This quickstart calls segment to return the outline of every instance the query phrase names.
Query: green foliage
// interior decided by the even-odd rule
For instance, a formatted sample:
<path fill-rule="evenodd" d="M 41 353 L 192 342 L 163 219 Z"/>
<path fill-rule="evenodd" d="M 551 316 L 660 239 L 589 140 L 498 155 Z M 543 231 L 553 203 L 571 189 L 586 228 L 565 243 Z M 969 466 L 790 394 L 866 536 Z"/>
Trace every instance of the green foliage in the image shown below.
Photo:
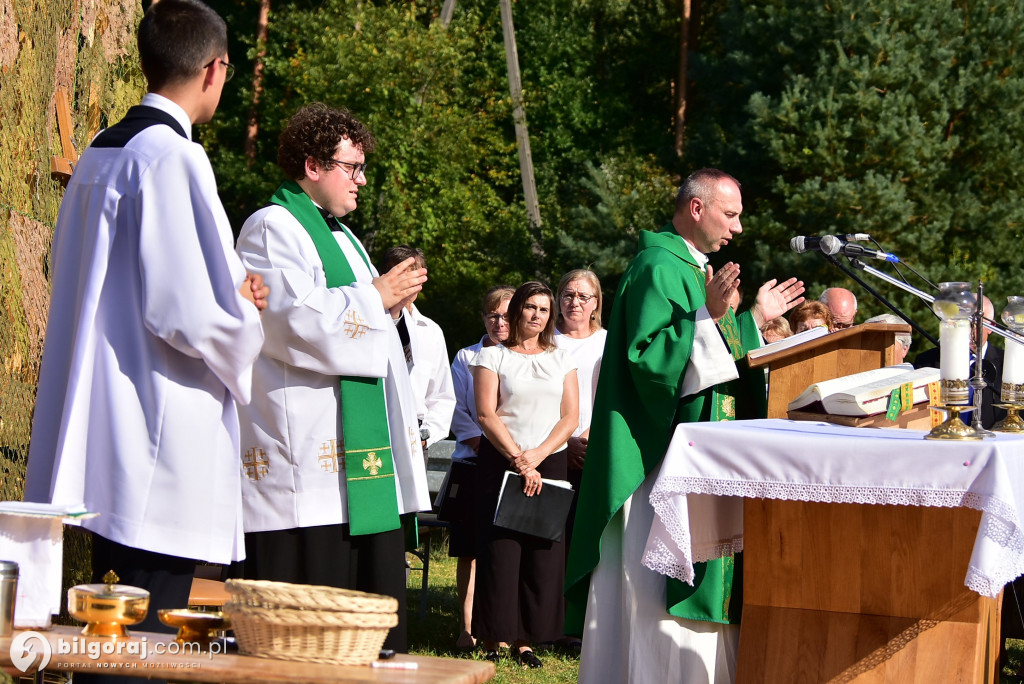
<path fill-rule="evenodd" d="M 530 237 L 522 203 L 515 145 L 505 122 L 511 122 L 511 107 L 503 93 L 502 73 L 489 65 L 501 56 L 501 44 L 480 42 L 482 16 L 473 9 L 460 9 L 459 20 L 446 30 L 437 22 L 425 22 L 422 7 L 415 4 L 351 4 L 334 0 L 312 10 L 295 7 L 272 14 L 266 66 L 266 95 L 260 110 L 260 156 L 254 167 L 247 167 L 238 146 L 218 145 L 237 129 L 241 115 L 226 107 L 228 114 L 204 136 L 219 173 L 221 192 L 230 204 L 235 225 L 264 203 L 281 176 L 274 169 L 276 135 L 296 108 L 315 100 L 349 108 L 371 129 L 378 141 L 378 151 L 370 157 L 361 207 L 344 220 L 359 233 L 375 257 L 394 244 L 409 243 L 424 249 L 432 278 L 418 304 L 448 330 L 464 330 L 457 342 L 470 343 L 478 333 L 478 297 L 496 281 L 520 282 L 532 272 Z M 240 103 L 252 98 L 243 92 Z"/>
<path fill-rule="evenodd" d="M 564 232 L 560 235 L 562 256 L 569 268 L 588 267 L 604 277 L 602 288 L 610 292 L 615 292 L 617 279 L 635 255 L 639 231 L 657 228 L 665 224 L 671 217 L 675 189 L 667 176 L 653 159 L 628 155 L 610 157 L 599 167 L 585 163 L 587 175 L 580 183 L 582 189 L 593 196 L 593 201 L 579 204 L 571 210 L 572 233 Z"/>
<path fill-rule="evenodd" d="M 893 0 L 830 4 L 733 1 L 721 14 L 723 40 L 699 61 L 702 76 L 727 82 L 721 93 L 704 91 L 701 111 L 732 112 L 715 126 L 700 126 L 694 146 L 732 164 L 730 170 L 743 180 L 750 218 L 745 221 L 748 237 L 738 244 L 760 278 L 796 272 L 807 280 L 813 297 L 831 283 L 861 289 L 818 259 L 782 254 L 790 235 L 867 232 L 934 281 L 985 279 L 995 295 L 1014 294 L 1024 287 L 1020 258 L 1022 182 L 1014 145 L 1024 133 L 1024 119 L 1018 107 L 1024 82 L 1017 58 L 1024 40 L 1022 8 L 1007 0 L 947 5 Z M 869 276 L 868 280 L 917 318 L 938 329 L 924 304 Z M 867 314 L 880 312 L 881 306 L 865 299 Z"/>

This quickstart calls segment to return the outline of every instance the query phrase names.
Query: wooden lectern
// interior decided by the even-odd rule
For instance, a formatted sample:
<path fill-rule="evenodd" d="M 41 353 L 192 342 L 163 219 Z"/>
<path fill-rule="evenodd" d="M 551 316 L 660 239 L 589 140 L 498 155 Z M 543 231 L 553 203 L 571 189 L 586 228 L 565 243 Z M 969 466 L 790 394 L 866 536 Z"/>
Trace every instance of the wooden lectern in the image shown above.
<path fill-rule="evenodd" d="M 736 682 L 780 684 L 834 682 L 920 684 L 940 682 L 997 683 L 1001 600 L 978 596 L 963 584 L 982 513 L 973 509 L 819 503 L 746 498 L 744 506 L 743 610 Z M 749 362 L 752 368 L 769 368 L 769 418 L 786 418 L 788 403 L 813 383 L 893 364 L 896 333 L 911 330 L 905 325 L 868 324 L 846 329 Z"/>
<path fill-rule="evenodd" d="M 910 325 L 871 323 L 851 327 L 772 354 L 749 360 L 750 368 L 767 368 L 769 372 L 768 418 L 786 418 L 789 403 L 805 390 L 810 384 L 884 367 L 895 363 L 895 333 L 911 333 Z"/>

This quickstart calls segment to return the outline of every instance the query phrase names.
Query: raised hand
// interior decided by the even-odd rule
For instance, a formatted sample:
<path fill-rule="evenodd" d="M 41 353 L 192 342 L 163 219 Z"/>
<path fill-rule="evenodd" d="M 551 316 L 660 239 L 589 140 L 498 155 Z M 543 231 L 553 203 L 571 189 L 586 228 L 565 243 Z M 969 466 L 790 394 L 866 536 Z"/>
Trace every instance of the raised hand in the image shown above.
<path fill-rule="evenodd" d="M 427 280 L 426 269 L 418 269 L 414 268 L 416 260 L 413 256 L 394 266 L 389 272 L 373 279 L 372 283 L 380 294 L 385 308 L 393 311 L 397 306 L 409 303 L 422 288 L 422 284 Z"/>
<path fill-rule="evenodd" d="M 723 317 L 727 312 L 731 301 L 740 283 L 739 277 L 740 269 L 739 265 L 729 261 L 716 274 L 710 264 L 706 266 L 706 300 L 705 304 L 711 317 L 716 321 Z"/>
<path fill-rule="evenodd" d="M 754 307 L 750 310 L 759 328 L 766 322 L 780 316 L 804 301 L 804 297 L 800 296 L 805 292 L 803 281 L 799 281 L 795 277 L 778 284 L 777 279 L 768 280 L 759 288 Z"/>

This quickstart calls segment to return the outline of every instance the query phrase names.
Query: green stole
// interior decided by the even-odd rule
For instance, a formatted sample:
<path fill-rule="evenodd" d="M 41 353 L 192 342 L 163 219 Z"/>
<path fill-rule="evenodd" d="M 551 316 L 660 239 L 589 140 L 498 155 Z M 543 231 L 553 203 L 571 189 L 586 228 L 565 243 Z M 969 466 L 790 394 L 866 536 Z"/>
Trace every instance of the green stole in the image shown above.
<path fill-rule="evenodd" d="M 398 529 L 400 524 L 395 482 L 395 472 L 387 416 L 383 378 L 341 376 L 340 382 L 343 453 L 347 492 L 349 528 L 352 535 L 364 535 Z M 313 241 L 324 268 L 327 286 L 331 288 L 352 285 L 356 280 L 353 270 L 324 218 L 308 196 L 295 181 L 286 181 L 275 191 L 270 202 L 286 209 L 305 229 Z M 359 243 L 337 219 L 332 217 L 348 238 L 369 268 L 369 261 Z"/>
<path fill-rule="evenodd" d="M 667 578 L 667 610 L 671 615 L 682 618 L 728 624 L 739 623 L 742 605 L 742 587 L 739 578 L 742 573 L 742 556 L 727 556 L 704 562 L 694 563 L 694 577 L 692 586 L 673 578 Z M 739 383 L 735 380 L 714 386 L 711 390 L 709 406 L 704 406 L 708 413 L 706 419 L 710 421 L 736 420 L 736 397 Z M 734 311 L 730 308 L 717 324 L 734 360 L 738 361 L 745 356 L 744 345 Z M 760 344 L 751 340 L 753 348 Z"/>

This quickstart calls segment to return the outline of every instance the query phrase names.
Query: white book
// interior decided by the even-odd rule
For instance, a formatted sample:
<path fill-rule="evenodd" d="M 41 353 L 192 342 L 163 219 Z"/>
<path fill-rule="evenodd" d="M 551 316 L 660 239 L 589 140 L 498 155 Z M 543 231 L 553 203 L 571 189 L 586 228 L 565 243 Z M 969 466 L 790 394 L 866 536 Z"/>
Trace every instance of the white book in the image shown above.
<path fill-rule="evenodd" d="M 748 359 L 756 359 L 780 351 L 785 350 L 824 336 L 830 332 L 826 327 L 821 326 L 806 330 L 783 339 L 750 351 L 748 354 Z"/>
<path fill-rule="evenodd" d="M 812 384 L 788 405 L 788 410 L 797 410 L 808 407 L 817 408 L 816 403 L 827 414 L 849 416 L 869 416 L 884 413 L 888 408 L 888 399 L 893 390 L 907 383 L 913 384 L 913 404 L 922 403 L 928 400 L 927 387 L 931 382 L 938 382 L 940 375 L 938 369 L 926 368 L 916 369 L 905 363 Z"/>

